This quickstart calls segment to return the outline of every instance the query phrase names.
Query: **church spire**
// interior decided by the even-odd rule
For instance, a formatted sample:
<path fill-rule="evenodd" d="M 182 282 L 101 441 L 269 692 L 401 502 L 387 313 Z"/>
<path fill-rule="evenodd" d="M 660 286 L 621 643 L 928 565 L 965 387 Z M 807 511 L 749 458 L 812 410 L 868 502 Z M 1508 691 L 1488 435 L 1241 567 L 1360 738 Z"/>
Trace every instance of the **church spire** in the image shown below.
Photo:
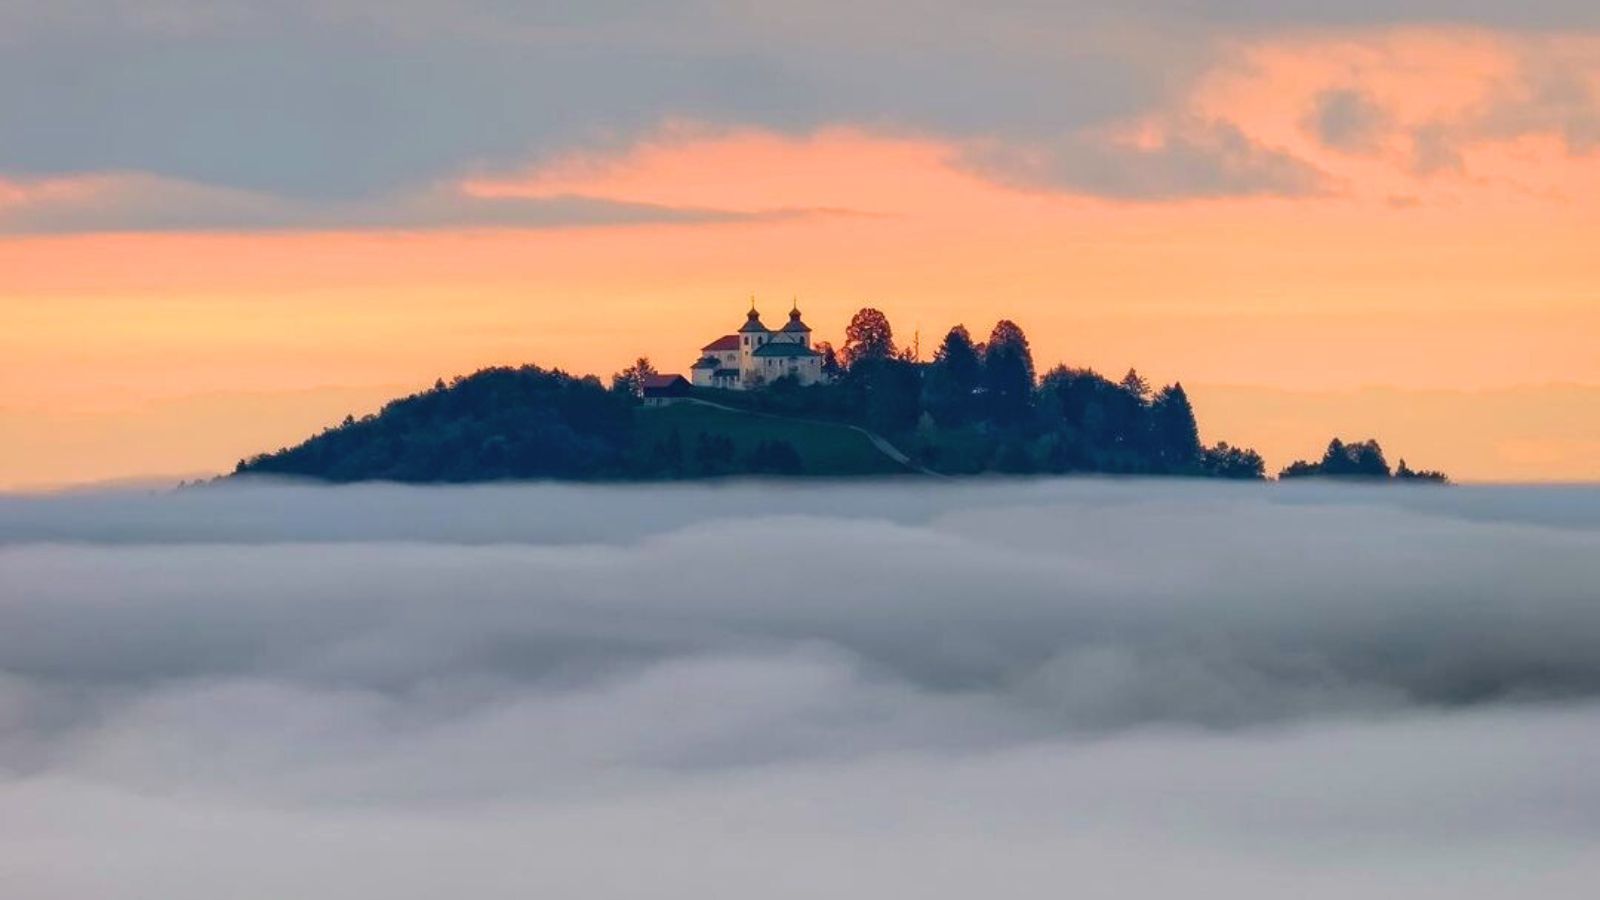
<path fill-rule="evenodd" d="M 750 309 L 747 314 L 747 322 L 740 328 L 740 332 L 767 332 L 766 327 L 761 323 L 759 313 L 756 307 L 754 296 L 752 294 Z"/>
<path fill-rule="evenodd" d="M 801 313 L 798 307 L 797 296 L 793 301 L 791 310 L 788 316 L 789 320 L 781 331 L 788 333 L 804 333 L 808 335 L 811 330 L 801 319 Z"/>

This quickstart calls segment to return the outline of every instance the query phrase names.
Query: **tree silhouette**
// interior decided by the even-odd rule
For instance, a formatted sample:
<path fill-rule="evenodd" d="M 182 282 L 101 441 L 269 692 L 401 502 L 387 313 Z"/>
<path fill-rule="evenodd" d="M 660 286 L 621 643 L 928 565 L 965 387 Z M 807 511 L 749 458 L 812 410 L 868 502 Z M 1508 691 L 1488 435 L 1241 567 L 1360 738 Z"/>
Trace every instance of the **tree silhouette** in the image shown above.
<path fill-rule="evenodd" d="M 1141 404 L 1149 403 L 1151 389 L 1150 384 L 1131 367 L 1120 383 L 1120 387 Z"/>
<path fill-rule="evenodd" d="M 1265 465 L 1261 455 L 1252 449 L 1232 447 L 1225 442 L 1219 442 L 1216 446 L 1203 449 L 1200 464 L 1200 473 L 1214 477 L 1236 479 L 1263 479 L 1265 475 Z"/>
<path fill-rule="evenodd" d="M 1076 369 L 1059 366 L 1046 374 L 1040 385 L 1038 417 L 1041 426 L 1055 430 L 1057 438 L 1051 449 L 1049 462 L 1055 471 L 1139 472 L 1152 468 L 1142 455 L 1147 429 L 1146 410 L 1120 386 L 1089 369 Z"/>
<path fill-rule="evenodd" d="M 1150 425 L 1153 450 L 1164 471 L 1175 473 L 1192 471 L 1199 462 L 1202 450 L 1196 421 L 1189 401 L 1180 383 L 1161 389 L 1150 405 Z"/>
<path fill-rule="evenodd" d="M 1448 483 L 1449 479 L 1443 472 L 1435 470 L 1412 470 L 1403 458 L 1401 459 L 1394 475 L 1397 480 L 1416 481 L 1434 483 Z"/>
<path fill-rule="evenodd" d="M 1359 444 L 1346 447 L 1347 453 L 1353 451 L 1353 465 L 1357 475 L 1367 477 L 1390 477 L 1391 470 L 1377 441 L 1370 439 Z"/>
<path fill-rule="evenodd" d="M 1347 445 L 1336 437 L 1330 441 L 1320 465 L 1320 474 L 1331 476 L 1377 478 L 1387 478 L 1391 474 L 1381 448 L 1375 440 L 1368 440 Z"/>
<path fill-rule="evenodd" d="M 957 325 L 947 333 L 925 373 L 923 396 L 923 405 L 936 423 L 947 427 L 960 425 L 971 419 L 974 403 L 974 393 L 982 386 L 983 368 L 979 354 L 965 326 Z"/>
<path fill-rule="evenodd" d="M 988 413 L 996 423 L 1005 426 L 1019 426 L 1028 419 L 1033 402 L 1034 370 L 1031 352 L 1025 335 L 1015 323 L 1009 320 L 1002 320 L 994 326 L 985 348 L 983 367 L 983 382 Z"/>
<path fill-rule="evenodd" d="M 815 344 L 814 348 L 821 356 L 820 368 L 823 375 L 830 379 L 836 378 L 843 372 L 837 352 L 830 342 L 823 341 Z"/>
<path fill-rule="evenodd" d="M 659 374 L 648 358 L 641 356 L 633 364 L 614 375 L 612 379 L 612 390 L 630 394 L 636 398 L 642 398 L 646 381 L 650 378 Z"/>
<path fill-rule="evenodd" d="M 1279 472 L 1279 478 L 1319 476 L 1347 478 L 1386 479 L 1390 477 L 1390 470 L 1380 445 L 1373 439 L 1348 444 L 1335 437 L 1329 443 L 1321 460 L 1315 464 L 1300 459 Z M 1431 480 L 1445 480 L 1443 473 L 1428 473 L 1439 477 Z M 1414 477 L 1417 473 L 1395 475 L 1399 478 Z"/>
<path fill-rule="evenodd" d="M 1317 476 L 1321 473 L 1321 465 L 1303 460 L 1297 460 L 1280 470 L 1278 476 L 1279 480 Z"/>
<path fill-rule="evenodd" d="M 846 330 L 846 339 L 842 353 L 844 366 L 853 367 L 865 360 L 881 360 L 894 356 L 896 351 L 891 326 L 886 316 L 879 310 L 868 307 L 860 310 L 854 315 Z"/>
<path fill-rule="evenodd" d="M 851 367 L 849 379 L 856 384 L 863 400 L 863 424 L 872 429 L 893 434 L 908 431 L 915 427 L 920 411 L 920 398 L 922 389 L 920 367 L 897 356 L 878 359 L 866 359 Z"/>

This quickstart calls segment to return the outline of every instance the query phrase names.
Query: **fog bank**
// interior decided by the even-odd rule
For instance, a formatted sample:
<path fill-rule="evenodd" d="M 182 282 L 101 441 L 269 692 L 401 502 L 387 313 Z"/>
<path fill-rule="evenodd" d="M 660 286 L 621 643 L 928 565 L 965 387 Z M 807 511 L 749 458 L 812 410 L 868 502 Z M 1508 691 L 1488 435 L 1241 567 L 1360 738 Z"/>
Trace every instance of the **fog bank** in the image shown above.
<path fill-rule="evenodd" d="M 1588 773 L 1600 723 L 1600 492 L 1590 488 L 1387 489 L 1058 480 L 896 484 L 430 488 L 243 485 L 184 491 L 0 498 L 0 823 L 0 888 L 7 897 L 434 897 L 451 890 L 482 897 L 1018 896 L 1349 895 L 1576 897 L 1600 872 L 1600 786 Z"/>

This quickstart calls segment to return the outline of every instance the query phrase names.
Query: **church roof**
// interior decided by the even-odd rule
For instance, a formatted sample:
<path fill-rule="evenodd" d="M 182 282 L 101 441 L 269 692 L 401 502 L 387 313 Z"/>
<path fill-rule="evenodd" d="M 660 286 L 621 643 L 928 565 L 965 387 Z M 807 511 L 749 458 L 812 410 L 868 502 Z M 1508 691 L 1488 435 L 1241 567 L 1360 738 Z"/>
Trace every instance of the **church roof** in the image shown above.
<path fill-rule="evenodd" d="M 692 369 L 715 369 L 721 367 L 721 362 L 713 356 L 704 356 L 691 366 Z"/>
<path fill-rule="evenodd" d="M 747 322 L 738 330 L 742 333 L 751 332 L 769 333 L 769 330 L 761 323 L 758 311 L 753 306 L 747 315 Z"/>
<path fill-rule="evenodd" d="M 752 356 L 757 357 L 782 357 L 786 358 L 799 357 L 812 357 L 821 355 L 817 352 L 799 343 L 787 341 L 773 341 L 765 344 L 753 351 Z"/>
<path fill-rule="evenodd" d="M 801 314 L 796 305 L 789 313 L 789 321 L 781 330 L 788 333 L 801 332 L 810 332 L 812 329 L 805 325 L 801 319 Z"/>
<path fill-rule="evenodd" d="M 705 352 L 738 350 L 740 345 L 738 334 L 730 334 L 719 338 L 701 349 Z"/>

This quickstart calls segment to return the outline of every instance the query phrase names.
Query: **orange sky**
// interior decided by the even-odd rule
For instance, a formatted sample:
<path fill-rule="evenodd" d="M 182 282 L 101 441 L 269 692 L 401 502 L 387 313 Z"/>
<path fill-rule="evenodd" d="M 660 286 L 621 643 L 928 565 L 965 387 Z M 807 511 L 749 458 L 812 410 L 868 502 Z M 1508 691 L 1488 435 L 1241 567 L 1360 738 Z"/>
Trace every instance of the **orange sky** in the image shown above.
<path fill-rule="evenodd" d="M 1248 42 L 1160 108 L 1094 135 L 1131 155 L 1176 146 L 1216 121 L 1319 174 L 1307 191 L 1209 196 L 1115 196 L 1054 184 L 1023 148 L 998 172 L 985 141 L 843 124 L 792 134 L 673 118 L 632 146 L 460 176 L 437 188 L 456 202 L 578 197 L 716 212 L 702 220 L 541 228 L 465 227 L 83 232 L 0 236 L 0 473 L 0 487 L 26 487 L 149 474 L 222 471 L 243 453 L 285 443 L 395 392 L 491 363 L 531 362 L 605 374 L 646 353 L 663 369 L 686 371 L 701 343 L 736 326 L 752 293 L 774 319 L 795 295 L 821 338 L 837 340 L 851 312 L 866 304 L 886 310 L 903 342 L 917 329 L 927 350 L 956 321 L 982 332 L 1001 316 L 1025 327 L 1041 369 L 1060 360 L 1117 375 L 1129 367 L 1192 387 L 1205 437 L 1260 446 L 1273 468 L 1367 427 L 1396 454 L 1473 479 L 1600 479 L 1600 137 L 1586 145 L 1546 108 L 1562 99 L 1514 92 L 1529 59 L 1560 60 L 1600 97 L 1600 41 L 1450 30 L 1279 35 Z M 0 182 L 0 222 L 68 202 L 75 210 L 188 191 L 127 172 Z M 1329 146 L 1306 121 L 1323 91 L 1356 91 L 1372 105 L 1343 146 Z M 1417 134 L 1449 131 L 1449 154 L 1424 162 Z M 1328 419 L 1292 414 L 1295 396 Z"/>

